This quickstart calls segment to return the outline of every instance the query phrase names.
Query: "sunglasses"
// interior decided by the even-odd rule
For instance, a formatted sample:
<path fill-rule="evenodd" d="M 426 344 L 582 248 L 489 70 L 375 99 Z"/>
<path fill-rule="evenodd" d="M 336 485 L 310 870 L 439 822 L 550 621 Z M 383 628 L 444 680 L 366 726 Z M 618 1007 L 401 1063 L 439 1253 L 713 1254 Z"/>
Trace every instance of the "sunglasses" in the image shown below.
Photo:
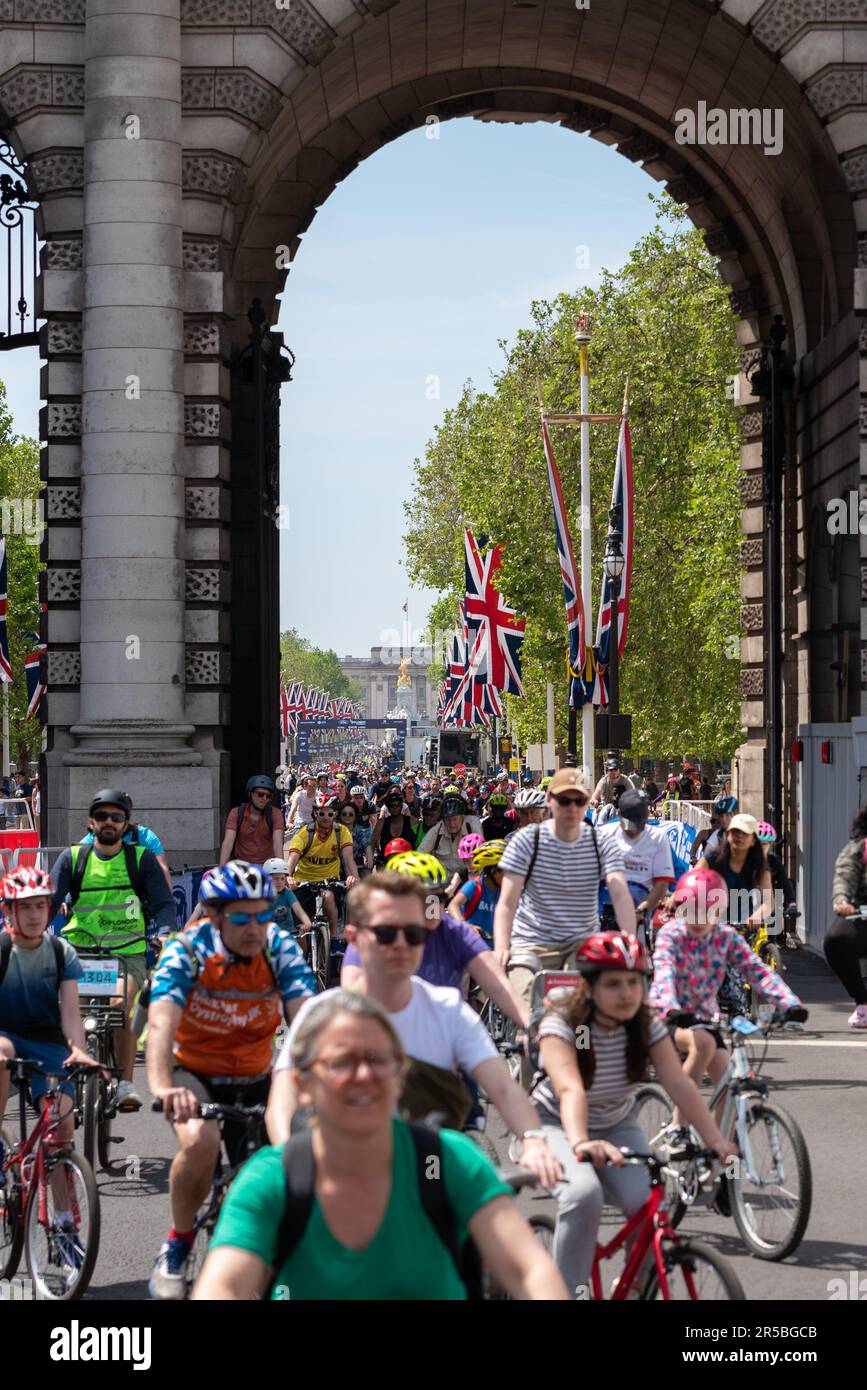
<path fill-rule="evenodd" d="M 375 936 L 378 944 L 385 946 L 393 945 L 396 940 L 398 933 L 402 932 L 409 947 L 416 947 L 426 942 L 429 934 L 428 928 L 414 924 L 401 927 L 389 926 L 368 928 Z"/>
<path fill-rule="evenodd" d="M 126 821 L 127 817 L 124 812 L 119 812 L 97 811 L 92 815 L 92 819 L 98 824 L 102 824 L 106 822 L 111 822 L 115 824 L 122 824 Z"/>
<path fill-rule="evenodd" d="M 322 1067 L 332 1079 L 343 1082 L 355 1075 L 362 1064 L 366 1065 L 375 1079 L 384 1080 L 397 1074 L 400 1069 L 401 1063 L 394 1055 L 384 1056 L 371 1052 L 362 1053 L 344 1053 L 325 1058 L 316 1058 L 306 1070 Z"/>
<path fill-rule="evenodd" d="M 272 914 L 270 909 L 266 909 L 255 913 L 248 913 L 237 911 L 230 913 L 223 913 L 222 916 L 234 926 L 243 927 L 254 921 L 259 924 L 265 924 L 271 920 Z"/>
<path fill-rule="evenodd" d="M 319 817 L 328 818 L 334 818 L 335 814 L 334 810 L 317 809 L 315 814 Z"/>
<path fill-rule="evenodd" d="M 554 800 L 562 807 L 566 807 L 571 806 L 580 808 L 585 807 L 588 803 L 588 798 L 581 798 L 562 795 L 555 795 Z"/>

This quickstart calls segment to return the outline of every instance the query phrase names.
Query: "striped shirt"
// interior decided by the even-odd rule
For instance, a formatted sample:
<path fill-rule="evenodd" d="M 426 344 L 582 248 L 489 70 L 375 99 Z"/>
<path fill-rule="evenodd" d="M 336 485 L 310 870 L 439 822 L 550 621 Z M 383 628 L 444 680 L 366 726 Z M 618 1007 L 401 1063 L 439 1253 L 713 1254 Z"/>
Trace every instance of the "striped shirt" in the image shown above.
<path fill-rule="evenodd" d="M 626 1027 L 620 1026 L 611 1031 L 604 1031 L 591 1023 L 590 1040 L 595 1058 L 595 1070 L 592 1084 L 587 1093 L 588 1111 L 588 1130 L 593 1131 L 607 1130 L 622 1122 L 633 1109 L 636 1084 L 628 1080 L 626 1055 L 627 1041 Z M 561 1123 L 559 1099 L 547 1074 L 543 1074 L 531 1092 L 531 1099 L 544 1120 Z M 551 1009 L 541 1023 L 538 1036 L 540 1041 L 546 1037 L 556 1037 L 578 1046 L 577 1032 L 558 1011 Z M 649 1042 L 652 1047 L 667 1036 L 668 1029 L 655 1014 L 650 1021 Z"/>
<path fill-rule="evenodd" d="M 568 842 L 554 835 L 553 820 L 526 827 L 510 836 L 499 866 L 502 870 L 525 876 L 533 855 L 534 844 L 538 833 L 538 848 L 529 881 L 516 909 L 512 935 L 512 946 L 551 946 L 577 941 L 599 929 L 598 894 L 601 880 L 614 871 L 624 871 L 623 855 L 615 836 L 600 835 L 586 822 L 578 839 Z"/>

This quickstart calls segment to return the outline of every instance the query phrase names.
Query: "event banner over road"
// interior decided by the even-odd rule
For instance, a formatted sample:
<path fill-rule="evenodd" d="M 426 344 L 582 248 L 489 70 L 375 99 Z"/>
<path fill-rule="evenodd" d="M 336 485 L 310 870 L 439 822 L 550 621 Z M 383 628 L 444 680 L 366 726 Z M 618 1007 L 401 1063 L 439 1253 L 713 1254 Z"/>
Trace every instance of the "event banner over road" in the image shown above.
<path fill-rule="evenodd" d="M 368 730 L 394 730 L 396 735 L 393 747 L 393 757 L 402 764 L 405 758 L 406 732 L 406 720 L 390 719 L 356 719 L 339 718 L 298 722 L 297 737 L 297 760 L 303 764 L 309 763 L 311 754 L 321 756 L 329 750 L 329 745 L 335 743 L 334 732 L 344 735 L 358 733 Z M 319 736 L 332 734 L 331 740 Z"/>

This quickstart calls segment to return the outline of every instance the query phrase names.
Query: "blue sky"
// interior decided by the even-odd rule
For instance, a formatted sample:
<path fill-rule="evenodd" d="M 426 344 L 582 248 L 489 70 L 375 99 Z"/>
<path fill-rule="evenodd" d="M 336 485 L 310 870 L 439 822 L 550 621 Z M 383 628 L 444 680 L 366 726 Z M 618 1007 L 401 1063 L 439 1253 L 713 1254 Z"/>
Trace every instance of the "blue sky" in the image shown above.
<path fill-rule="evenodd" d="M 641 169 L 598 142 L 543 122 L 514 126 L 461 119 L 441 124 L 437 140 L 413 131 L 369 158 L 338 187 L 315 217 L 301 244 L 284 292 L 279 325 L 297 358 L 293 381 L 283 391 L 281 470 L 282 501 L 290 507 L 290 525 L 281 535 L 281 624 L 342 655 L 364 655 L 402 622 L 401 606 L 408 595 L 413 629 L 423 625 L 433 593 L 409 588 L 402 562 L 403 501 L 411 494 L 412 463 L 468 377 L 483 389 L 502 359 L 496 342 L 528 324 L 530 301 L 597 281 L 601 267 L 616 268 L 655 218 L 647 193 L 660 188 Z M 35 350 L 0 357 L 18 433 L 38 434 L 38 364 Z"/>

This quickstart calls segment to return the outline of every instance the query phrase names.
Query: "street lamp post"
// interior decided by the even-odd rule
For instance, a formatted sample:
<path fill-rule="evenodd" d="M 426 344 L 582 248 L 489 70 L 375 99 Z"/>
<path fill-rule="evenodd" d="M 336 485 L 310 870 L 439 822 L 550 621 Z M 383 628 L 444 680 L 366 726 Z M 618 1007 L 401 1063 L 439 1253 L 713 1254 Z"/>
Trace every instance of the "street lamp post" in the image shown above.
<path fill-rule="evenodd" d="M 625 568 L 625 558 L 623 553 L 620 509 L 619 505 L 613 505 L 609 512 L 609 529 L 607 534 L 603 561 L 605 573 L 611 588 L 610 613 L 608 679 L 608 724 L 610 745 L 615 745 L 619 742 L 617 735 L 619 708 L 619 658 L 618 643 L 619 631 L 618 608 L 621 578 Z M 612 746 L 610 751 L 618 753 L 619 747 Z"/>

